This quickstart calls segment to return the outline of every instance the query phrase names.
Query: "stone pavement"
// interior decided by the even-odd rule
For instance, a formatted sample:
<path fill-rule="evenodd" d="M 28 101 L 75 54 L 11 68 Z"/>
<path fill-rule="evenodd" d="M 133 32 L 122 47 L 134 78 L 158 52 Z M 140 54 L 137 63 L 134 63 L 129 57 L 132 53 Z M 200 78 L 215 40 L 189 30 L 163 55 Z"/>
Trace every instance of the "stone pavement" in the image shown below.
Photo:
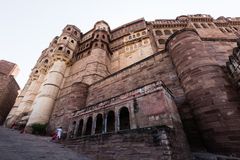
<path fill-rule="evenodd" d="M 51 142 L 49 137 L 44 137 L 36 136 L 28 134 L 21 134 L 17 131 L 6 128 L 0 127 L 0 160 L 90 160 L 84 156 L 77 153 L 76 153 L 60 144 L 58 144 Z"/>

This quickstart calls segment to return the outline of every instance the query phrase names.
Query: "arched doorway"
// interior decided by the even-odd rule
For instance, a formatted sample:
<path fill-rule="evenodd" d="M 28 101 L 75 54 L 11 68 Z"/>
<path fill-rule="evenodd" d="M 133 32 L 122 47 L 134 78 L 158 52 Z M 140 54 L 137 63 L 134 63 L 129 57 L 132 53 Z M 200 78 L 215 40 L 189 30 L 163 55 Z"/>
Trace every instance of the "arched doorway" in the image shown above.
<path fill-rule="evenodd" d="M 89 117 L 87 121 L 85 133 L 85 135 L 91 135 L 92 127 L 92 117 Z"/>
<path fill-rule="evenodd" d="M 107 132 L 111 132 L 115 131 L 115 116 L 113 111 L 109 111 L 107 115 Z"/>
<path fill-rule="evenodd" d="M 96 118 L 96 124 L 95 133 L 98 134 L 98 133 L 102 133 L 103 127 L 103 119 L 102 114 L 98 114 Z"/>
<path fill-rule="evenodd" d="M 120 130 L 130 129 L 130 125 L 129 112 L 127 107 L 124 107 L 120 109 L 119 119 L 120 121 Z"/>
<path fill-rule="evenodd" d="M 77 136 L 81 136 L 82 135 L 83 125 L 83 119 L 81 119 L 78 126 Z"/>

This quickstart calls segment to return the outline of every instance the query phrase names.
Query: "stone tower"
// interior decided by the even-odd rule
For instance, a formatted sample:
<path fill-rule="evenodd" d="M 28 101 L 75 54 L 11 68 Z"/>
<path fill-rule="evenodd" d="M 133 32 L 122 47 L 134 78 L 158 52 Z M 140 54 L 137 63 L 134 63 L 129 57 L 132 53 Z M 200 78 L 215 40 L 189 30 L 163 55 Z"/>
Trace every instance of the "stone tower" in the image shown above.
<path fill-rule="evenodd" d="M 27 124 L 27 128 L 31 128 L 31 125 L 35 123 L 45 124 L 48 123 L 51 114 L 53 109 L 54 105 L 56 99 L 64 77 L 65 71 L 68 65 L 72 63 L 72 59 L 76 50 L 77 46 L 77 43 L 80 38 L 81 34 L 79 28 L 78 30 L 75 26 L 69 25 L 68 25 L 63 29 L 63 33 L 61 35 L 58 39 L 57 44 L 51 56 L 51 59 L 50 68 L 41 87 L 37 96 L 34 101 L 32 106 L 33 110 L 30 116 Z"/>
<path fill-rule="evenodd" d="M 169 53 L 171 56 L 180 80 L 186 94 L 187 99 L 191 105 L 191 109 L 197 122 L 199 128 L 204 140 L 204 143 L 208 150 L 215 152 L 228 152 L 232 150 L 240 152 L 239 148 L 236 141 L 232 138 L 240 134 L 240 113 L 238 109 L 240 103 L 240 99 L 237 99 L 237 93 L 226 78 L 226 74 L 215 58 L 214 55 L 215 51 L 206 49 L 211 45 L 201 40 L 201 39 L 196 31 L 191 29 L 185 29 L 179 31 L 172 35 L 168 41 L 167 45 Z"/>

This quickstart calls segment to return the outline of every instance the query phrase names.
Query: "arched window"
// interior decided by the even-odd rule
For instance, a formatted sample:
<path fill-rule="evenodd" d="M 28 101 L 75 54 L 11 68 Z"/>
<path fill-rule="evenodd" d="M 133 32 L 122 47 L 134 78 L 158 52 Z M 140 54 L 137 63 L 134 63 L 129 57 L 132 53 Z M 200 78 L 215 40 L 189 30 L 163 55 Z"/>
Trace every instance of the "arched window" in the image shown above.
<path fill-rule="evenodd" d="M 72 28 L 67 28 L 68 31 L 72 30 L 70 29 Z"/>
<path fill-rule="evenodd" d="M 105 35 L 102 35 L 102 38 L 105 39 Z"/>
<path fill-rule="evenodd" d="M 74 31 L 74 34 L 77 35 L 77 31 Z"/>
<path fill-rule="evenodd" d="M 120 109 L 119 119 L 120 121 L 120 130 L 130 129 L 130 125 L 129 112 L 127 107 L 124 107 Z"/>
<path fill-rule="evenodd" d="M 163 35 L 162 31 L 161 30 L 157 30 L 155 31 L 156 35 L 160 36 Z"/>
<path fill-rule="evenodd" d="M 83 119 L 81 119 L 79 123 L 77 132 L 77 136 L 81 136 L 82 135 L 83 125 Z"/>
<path fill-rule="evenodd" d="M 165 35 L 170 35 L 171 33 L 171 31 L 169 30 L 164 30 Z"/>
<path fill-rule="evenodd" d="M 64 47 L 59 47 L 58 50 L 62 50 L 63 48 Z"/>
<path fill-rule="evenodd" d="M 47 59 L 43 62 L 47 64 L 48 63 L 48 59 Z"/>
<path fill-rule="evenodd" d="M 95 132 L 96 134 L 101 133 L 102 133 L 103 127 L 103 119 L 102 114 L 98 114 L 96 120 L 96 125 Z"/>
<path fill-rule="evenodd" d="M 115 116 L 113 111 L 109 111 L 107 115 L 107 132 L 111 132 L 115 131 Z"/>
<path fill-rule="evenodd" d="M 85 133 L 85 135 L 91 135 L 92 127 L 92 117 L 89 117 L 87 121 Z"/>
<path fill-rule="evenodd" d="M 176 29 L 171 30 L 173 31 L 173 33 L 177 32 L 179 30 Z"/>
<path fill-rule="evenodd" d="M 158 42 L 160 45 L 165 44 L 165 39 L 159 39 Z"/>
<path fill-rule="evenodd" d="M 227 32 L 231 33 L 232 32 L 231 29 L 227 28 L 224 29 L 228 31 Z"/>
<path fill-rule="evenodd" d="M 199 24 L 195 23 L 194 24 L 195 28 L 201 28 Z"/>
<path fill-rule="evenodd" d="M 104 49 L 104 44 L 101 44 L 101 48 Z"/>
<path fill-rule="evenodd" d="M 74 40 L 71 40 L 71 43 L 74 43 Z"/>
<path fill-rule="evenodd" d="M 68 39 L 66 38 L 68 37 L 63 37 L 64 40 Z"/>
<path fill-rule="evenodd" d="M 213 24 L 212 23 L 208 23 L 208 26 L 210 26 L 210 28 L 215 28 Z"/>
<path fill-rule="evenodd" d="M 69 55 L 70 54 L 70 50 L 67 50 L 67 54 Z"/>
<path fill-rule="evenodd" d="M 202 27 L 204 28 L 208 28 L 207 24 L 203 23 L 201 23 Z"/>
<path fill-rule="evenodd" d="M 96 38 L 98 38 L 100 36 L 97 34 Z"/>
<path fill-rule="evenodd" d="M 70 54 L 70 50 L 67 50 L 67 54 Z"/>
<path fill-rule="evenodd" d="M 91 53 L 91 51 L 88 51 L 87 54 L 88 57 Z"/>
<path fill-rule="evenodd" d="M 226 31 L 222 28 L 218 28 L 224 33 L 226 33 Z"/>
<path fill-rule="evenodd" d="M 238 30 L 238 28 L 234 27 L 233 27 L 237 32 Z"/>

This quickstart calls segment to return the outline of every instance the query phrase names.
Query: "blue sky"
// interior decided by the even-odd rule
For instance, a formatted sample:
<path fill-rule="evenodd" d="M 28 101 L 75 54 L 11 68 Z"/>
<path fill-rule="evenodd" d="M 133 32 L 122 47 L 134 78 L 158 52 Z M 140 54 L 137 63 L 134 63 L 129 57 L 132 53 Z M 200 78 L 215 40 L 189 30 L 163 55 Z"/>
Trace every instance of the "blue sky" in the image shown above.
<path fill-rule="evenodd" d="M 66 24 L 73 24 L 80 28 L 82 32 L 85 32 L 92 28 L 95 22 L 99 20 L 106 20 L 112 29 L 118 26 L 136 19 L 143 17 L 147 20 L 162 19 L 175 19 L 177 16 L 189 14 L 209 14 L 216 18 L 220 16 L 231 17 L 240 17 L 239 8 L 240 4 L 240 0 L 166 0 L 115 0 L 37 0 L 0 0 L 0 59 L 4 59 L 19 64 L 20 72 L 17 78 L 16 78 L 21 88 L 23 87 L 26 82 L 31 71 L 42 51 L 47 47 L 54 36 L 59 35 Z"/>

